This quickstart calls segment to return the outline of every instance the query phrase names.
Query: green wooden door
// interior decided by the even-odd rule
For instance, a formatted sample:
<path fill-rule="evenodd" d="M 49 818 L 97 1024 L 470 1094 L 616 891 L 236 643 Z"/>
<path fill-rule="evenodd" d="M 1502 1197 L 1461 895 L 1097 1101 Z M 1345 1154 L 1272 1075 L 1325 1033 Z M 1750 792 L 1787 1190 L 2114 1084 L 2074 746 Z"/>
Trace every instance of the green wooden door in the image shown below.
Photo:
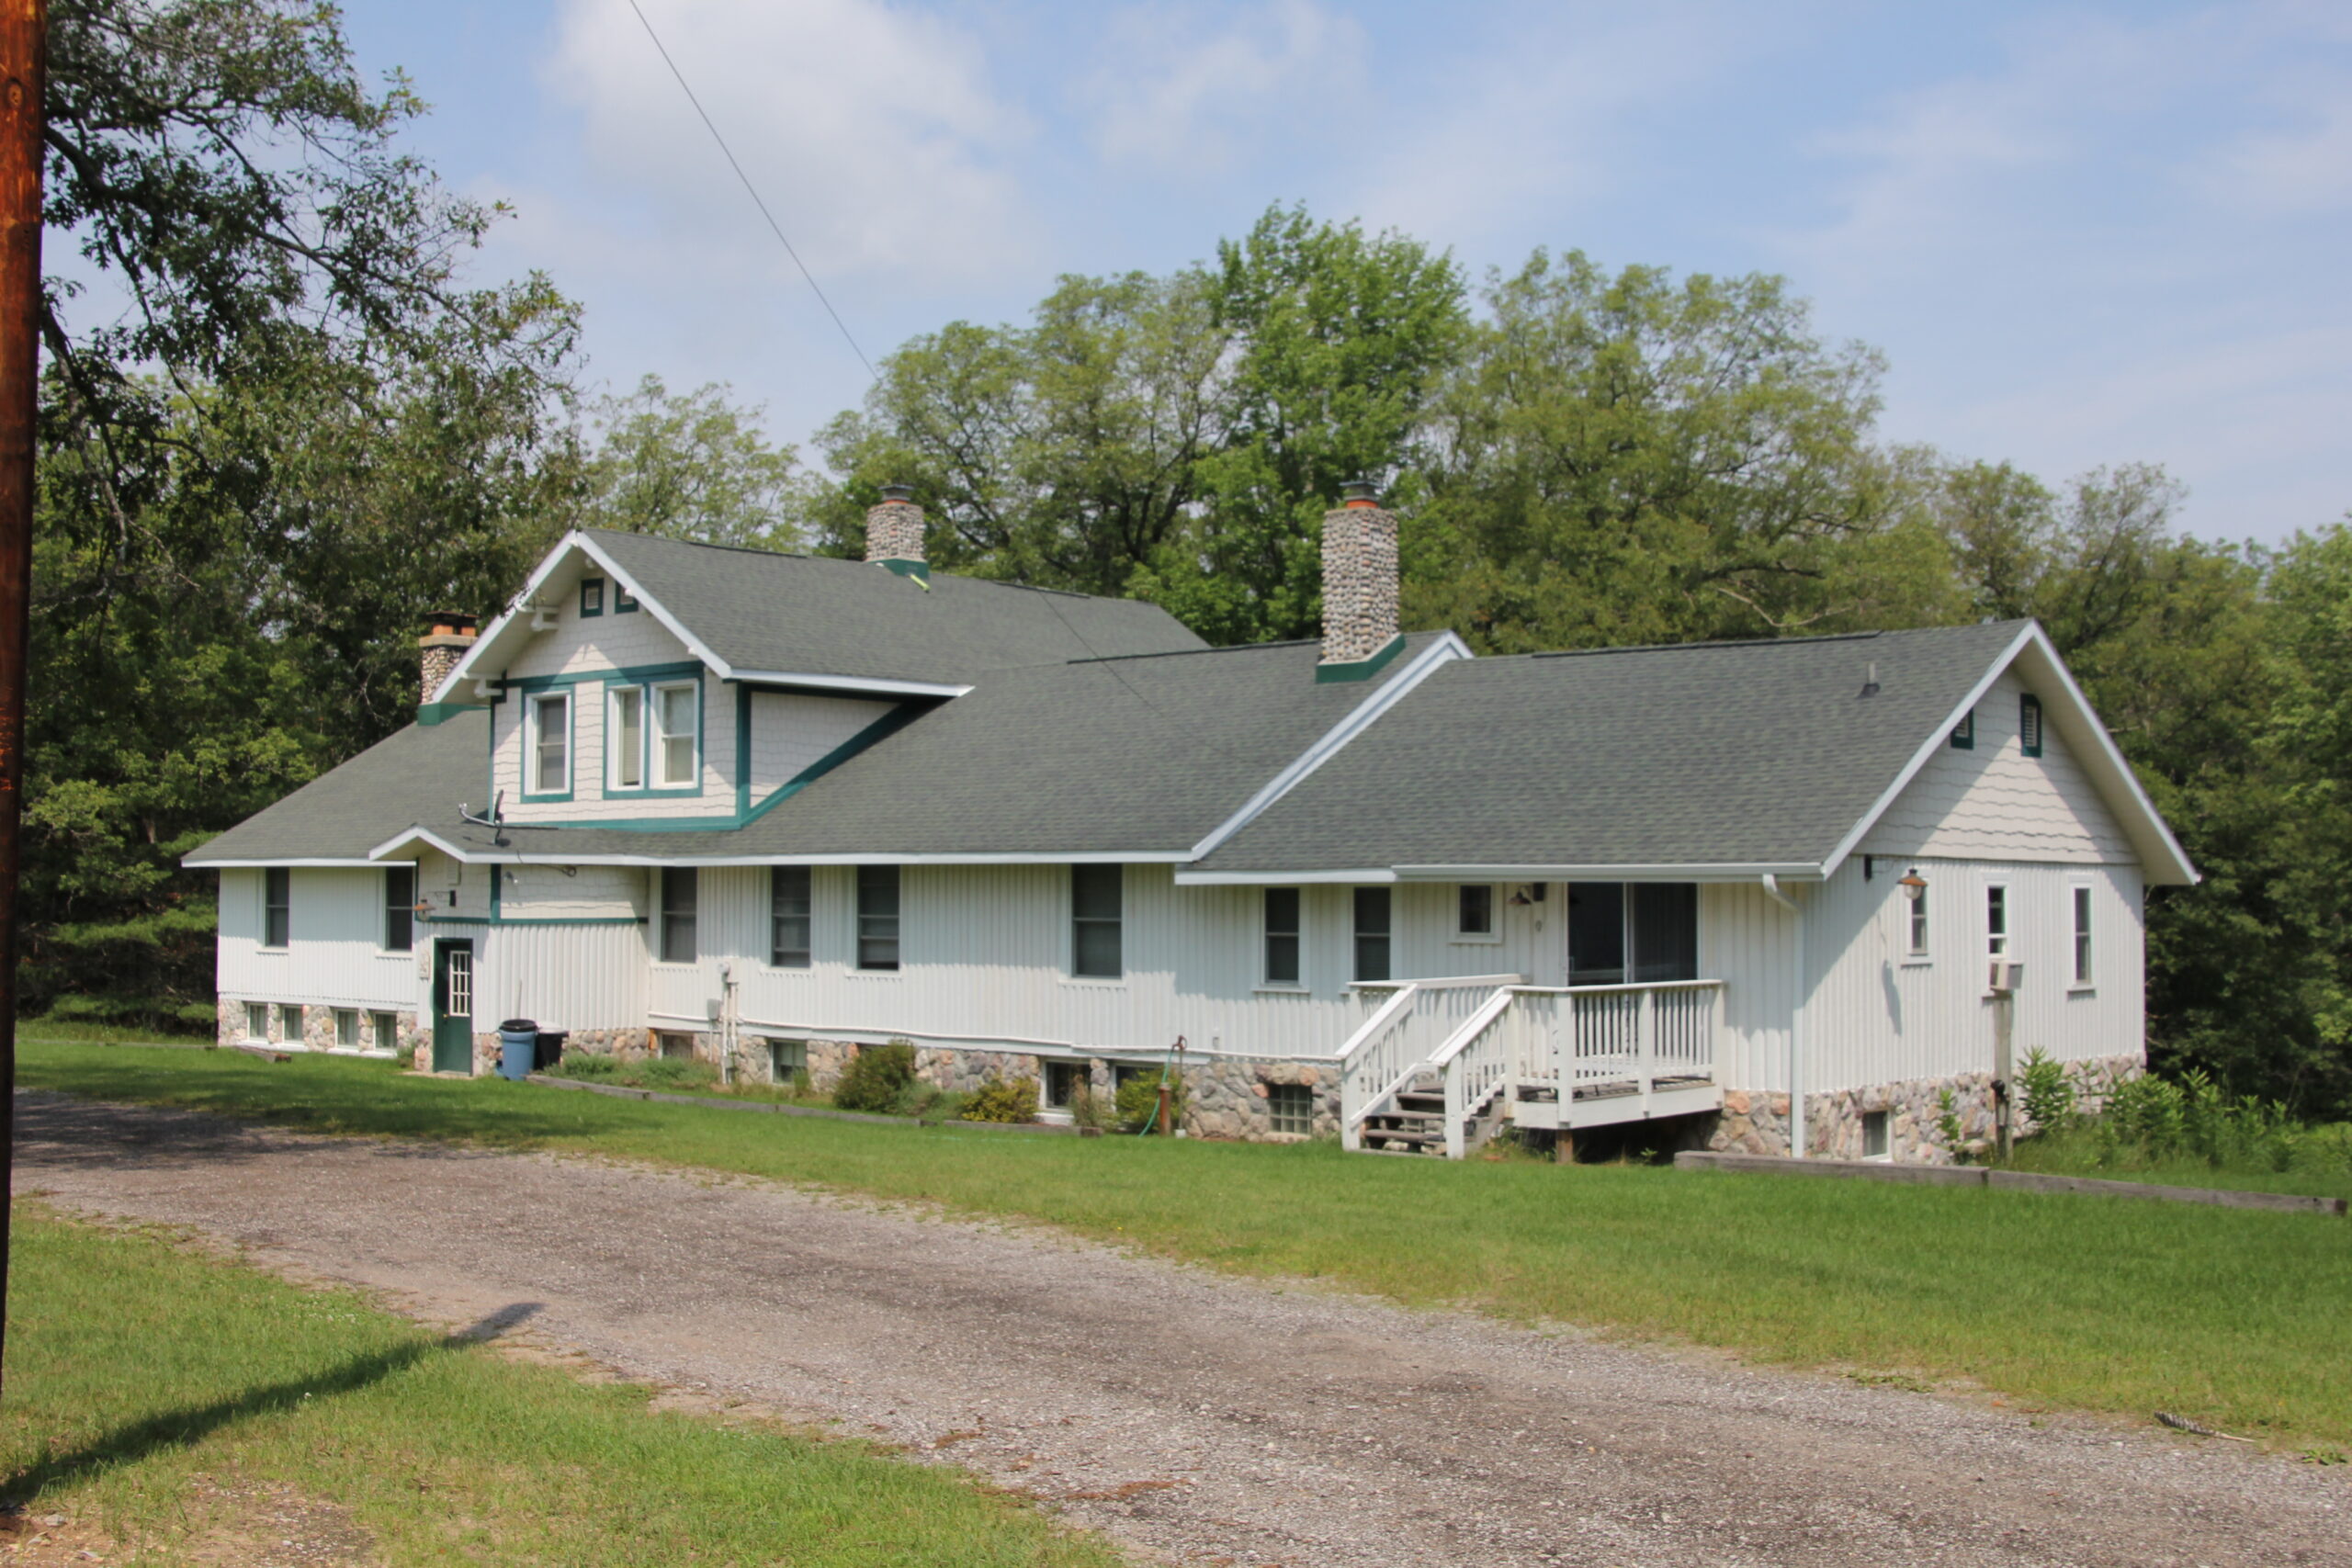
<path fill-rule="evenodd" d="M 435 942 L 433 997 L 433 1065 L 435 1071 L 472 1073 L 473 947 L 470 941 L 440 940 Z"/>

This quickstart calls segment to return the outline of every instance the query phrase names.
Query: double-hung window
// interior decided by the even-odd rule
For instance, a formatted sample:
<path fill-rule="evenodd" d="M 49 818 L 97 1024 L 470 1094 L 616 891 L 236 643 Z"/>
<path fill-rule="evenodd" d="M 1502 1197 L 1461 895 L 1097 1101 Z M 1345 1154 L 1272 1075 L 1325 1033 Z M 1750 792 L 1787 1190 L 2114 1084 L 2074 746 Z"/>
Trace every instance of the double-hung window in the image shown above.
<path fill-rule="evenodd" d="M 2085 884 L 2071 886 L 2073 984 L 2076 987 L 2088 987 L 2093 983 L 2092 962 L 2092 888 Z"/>
<path fill-rule="evenodd" d="M 1917 897 L 1906 898 L 1908 936 L 1907 954 L 1913 958 L 1929 957 L 1930 920 L 1928 898 L 1931 888 L 1919 890 Z"/>
<path fill-rule="evenodd" d="M 528 794 L 560 795 L 570 792 L 571 700 L 567 693 L 552 693 L 531 697 L 528 706 L 529 728 Z"/>
<path fill-rule="evenodd" d="M 1985 887 L 1985 949 L 1993 973 L 1997 976 L 2010 952 L 2010 913 L 2007 886 L 1995 882 Z M 2002 982 L 1996 977 L 1993 983 L 1996 987 Z"/>
<path fill-rule="evenodd" d="M 1301 891 L 1295 887 L 1270 887 L 1263 890 L 1264 948 L 1263 976 L 1266 983 L 1274 986 L 1295 986 L 1301 982 Z"/>
<path fill-rule="evenodd" d="M 856 960 L 859 970 L 893 971 L 899 969 L 900 869 L 895 865 L 868 865 L 857 867 L 856 896 Z"/>
<path fill-rule="evenodd" d="M 1072 974 L 1079 977 L 1116 978 L 1123 976 L 1122 926 L 1123 906 L 1123 867 L 1116 864 L 1078 864 L 1071 867 L 1072 909 Z"/>
<path fill-rule="evenodd" d="M 1354 979 L 1359 982 L 1386 981 L 1391 976 L 1391 890 L 1385 886 L 1355 888 L 1353 897 Z"/>
<path fill-rule="evenodd" d="M 269 867 L 264 871 L 264 902 L 263 943 L 264 947 L 282 949 L 288 946 L 290 939 L 290 869 L 283 867 Z"/>
<path fill-rule="evenodd" d="M 641 686 L 613 686 L 608 693 L 607 736 L 607 789 L 636 790 L 644 787 L 646 762 L 645 739 L 645 692 Z"/>
<path fill-rule="evenodd" d="M 652 687 L 655 729 L 654 743 L 656 784 L 663 789 L 691 788 L 697 783 L 698 722 L 698 684 L 686 682 Z"/>
<path fill-rule="evenodd" d="M 396 865 L 387 867 L 384 875 L 383 948 L 388 953 L 405 953 L 413 951 L 415 911 L 415 870 L 414 866 Z"/>
<path fill-rule="evenodd" d="M 1485 884 L 1465 884 L 1458 886 L 1455 933 L 1458 939 L 1485 940 L 1493 938 L 1497 933 L 1495 912 L 1495 886 Z"/>
<path fill-rule="evenodd" d="M 695 962 L 697 952 L 698 868 L 671 866 L 661 870 L 660 961 L 676 964 Z"/>
<path fill-rule="evenodd" d="M 811 964 L 812 892 L 810 867 L 805 866 L 775 866 L 771 869 L 771 964 L 779 967 L 808 968 Z"/>

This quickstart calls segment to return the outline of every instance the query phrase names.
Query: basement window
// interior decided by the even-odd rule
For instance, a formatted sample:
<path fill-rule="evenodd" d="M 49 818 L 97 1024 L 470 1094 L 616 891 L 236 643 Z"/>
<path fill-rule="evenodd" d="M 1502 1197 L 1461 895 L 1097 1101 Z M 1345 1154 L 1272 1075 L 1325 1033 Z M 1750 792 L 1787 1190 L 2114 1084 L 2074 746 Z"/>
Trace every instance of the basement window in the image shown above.
<path fill-rule="evenodd" d="M 299 1045 L 305 1043 L 304 1008 L 300 1004 L 279 1004 L 280 1043 Z"/>
<path fill-rule="evenodd" d="M 334 1012 L 335 1043 L 338 1049 L 356 1050 L 360 1047 L 360 1030 L 359 1014 L 356 1010 L 337 1009 Z"/>
<path fill-rule="evenodd" d="M 1862 1158 L 1883 1160 L 1891 1158 L 1889 1112 L 1883 1111 L 1864 1111 L 1861 1118 Z"/>
<path fill-rule="evenodd" d="M 394 1051 L 399 1046 L 398 1015 L 386 1011 L 370 1013 L 372 1047 L 380 1051 Z"/>
<path fill-rule="evenodd" d="M 1082 1061 L 1050 1061 L 1045 1062 L 1043 1105 L 1050 1109 L 1068 1111 L 1072 1108 L 1080 1097 L 1091 1089 L 1090 1064 Z"/>
<path fill-rule="evenodd" d="M 797 1076 L 807 1070 L 807 1042 L 798 1040 L 771 1039 L 766 1043 L 772 1084 L 786 1085 L 794 1083 Z"/>
<path fill-rule="evenodd" d="M 1295 1084 L 1283 1085 L 1267 1085 L 1267 1100 L 1271 1132 L 1279 1134 L 1312 1134 L 1314 1116 L 1313 1090 L 1307 1086 Z"/>
<path fill-rule="evenodd" d="M 2019 732 L 2023 754 L 2030 759 L 2043 756 L 2043 716 L 2041 705 L 2038 697 L 2030 693 L 2020 696 Z"/>
<path fill-rule="evenodd" d="M 268 1004 L 249 1002 L 243 1005 L 245 1039 L 255 1043 L 266 1042 L 268 1038 L 269 1014 Z"/>
<path fill-rule="evenodd" d="M 656 1039 L 661 1058 L 673 1060 L 693 1060 L 695 1055 L 694 1037 L 691 1033 L 676 1032 L 657 1032 Z"/>

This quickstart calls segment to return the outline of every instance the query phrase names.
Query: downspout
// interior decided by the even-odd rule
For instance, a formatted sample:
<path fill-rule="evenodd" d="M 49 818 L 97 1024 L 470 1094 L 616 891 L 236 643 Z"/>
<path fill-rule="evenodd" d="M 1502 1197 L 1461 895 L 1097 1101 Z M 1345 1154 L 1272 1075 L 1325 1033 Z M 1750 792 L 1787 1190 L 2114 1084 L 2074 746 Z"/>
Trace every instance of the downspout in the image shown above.
<path fill-rule="evenodd" d="M 1801 1158 L 1806 1156 L 1806 1123 L 1804 1112 L 1804 1094 L 1803 1035 L 1802 1031 L 1807 971 L 1805 958 L 1805 926 L 1801 907 L 1781 888 L 1773 873 L 1761 874 L 1761 888 L 1767 896 L 1790 912 L 1795 924 L 1794 967 L 1789 1030 L 1789 1064 L 1790 1148 L 1792 1156 Z"/>

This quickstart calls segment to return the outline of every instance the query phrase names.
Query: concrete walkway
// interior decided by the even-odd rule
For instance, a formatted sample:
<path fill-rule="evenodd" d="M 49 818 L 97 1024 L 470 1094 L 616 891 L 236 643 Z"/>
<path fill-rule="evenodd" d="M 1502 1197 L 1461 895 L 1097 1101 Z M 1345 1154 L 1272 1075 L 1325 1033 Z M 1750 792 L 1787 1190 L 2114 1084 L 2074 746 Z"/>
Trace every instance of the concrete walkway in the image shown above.
<path fill-rule="evenodd" d="M 1402 1310 L 1313 1289 L 1230 1280 L 1032 1230 L 978 1224 L 736 1180 L 643 1172 L 601 1163 L 257 1131 L 195 1114 L 19 1097 L 18 1188 L 67 1208 L 198 1226 L 286 1270 L 369 1286 L 424 1320 L 454 1326 L 505 1312 L 537 1339 L 636 1375 L 828 1420 L 975 1468 L 1133 1546 L 1142 1558 L 1295 1564 L 2352 1564 L 2352 1482 L 2346 1472 L 2077 1418 L 2027 1416 L 1984 1405 Z"/>

